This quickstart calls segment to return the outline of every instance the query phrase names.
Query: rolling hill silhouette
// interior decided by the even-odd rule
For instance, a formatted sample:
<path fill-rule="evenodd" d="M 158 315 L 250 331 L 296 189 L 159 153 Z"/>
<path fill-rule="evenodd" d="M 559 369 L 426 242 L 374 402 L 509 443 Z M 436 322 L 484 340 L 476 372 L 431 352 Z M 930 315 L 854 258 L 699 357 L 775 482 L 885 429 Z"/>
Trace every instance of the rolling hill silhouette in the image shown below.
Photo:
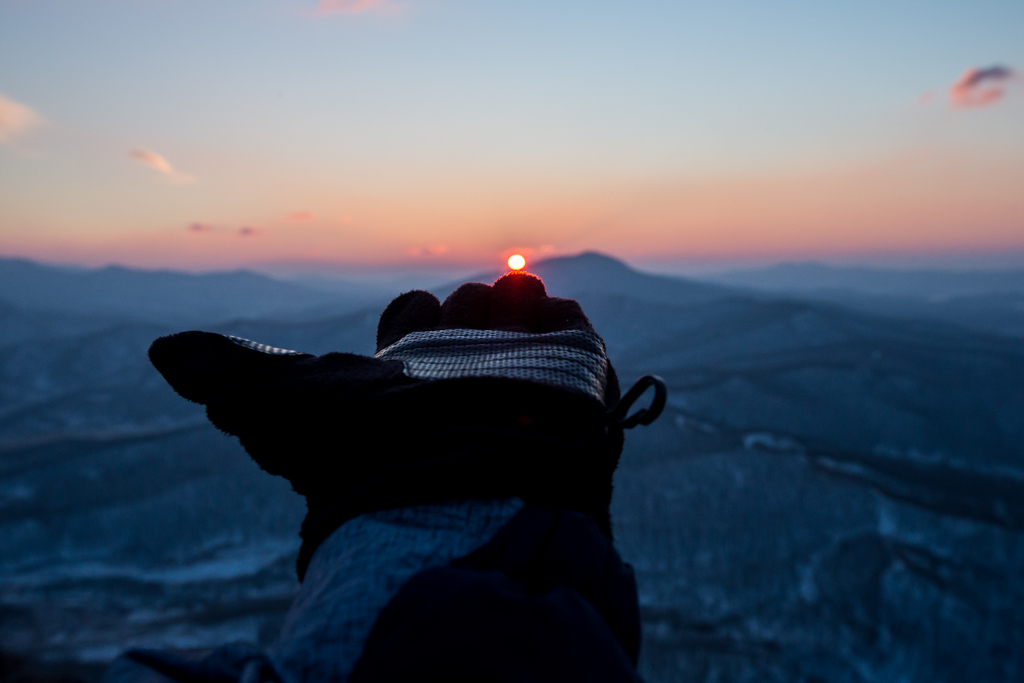
<path fill-rule="evenodd" d="M 22 309 L 89 316 L 104 316 L 173 324 L 211 323 L 230 318 L 247 318 L 291 314 L 306 309 L 356 300 L 357 295 L 340 292 L 327 292 L 245 271 L 197 274 L 168 271 L 139 270 L 113 266 L 97 269 L 73 269 L 44 265 L 21 259 L 0 259 L 0 300 Z"/>

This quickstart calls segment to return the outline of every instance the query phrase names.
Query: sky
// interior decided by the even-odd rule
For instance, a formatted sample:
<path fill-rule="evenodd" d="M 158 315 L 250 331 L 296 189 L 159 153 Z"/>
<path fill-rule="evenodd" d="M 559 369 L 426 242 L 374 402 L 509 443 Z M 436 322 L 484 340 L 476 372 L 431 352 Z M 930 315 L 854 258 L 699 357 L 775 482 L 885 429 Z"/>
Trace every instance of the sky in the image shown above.
<path fill-rule="evenodd" d="M 532 258 L 591 250 L 654 266 L 808 260 L 875 262 L 896 259 L 966 259 L 975 264 L 1024 262 L 1024 5 L 1021 1 L 808 2 L 791 0 L 502 2 L 449 0 L 0 0 L 0 255 L 88 265 L 119 264 L 199 270 L 241 267 L 378 268 L 476 267 L 497 264 L 516 251 Z"/>

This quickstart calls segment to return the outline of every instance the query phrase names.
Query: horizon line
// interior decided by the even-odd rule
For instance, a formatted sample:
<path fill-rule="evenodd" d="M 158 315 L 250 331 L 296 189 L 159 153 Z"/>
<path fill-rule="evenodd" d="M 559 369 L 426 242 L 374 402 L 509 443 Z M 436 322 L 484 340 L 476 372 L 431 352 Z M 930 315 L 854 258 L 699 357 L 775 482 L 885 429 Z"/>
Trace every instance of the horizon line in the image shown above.
<path fill-rule="evenodd" d="M 945 252 L 887 252 L 854 254 L 697 257 L 631 258 L 596 250 L 549 254 L 528 261 L 527 271 L 532 264 L 593 254 L 613 259 L 637 271 L 658 274 L 676 275 L 721 273 L 796 265 L 819 265 L 834 269 L 857 268 L 891 271 L 1005 271 L 1024 270 L 1024 249 Z M 0 260 L 29 262 L 38 265 L 71 270 L 92 271 L 115 268 L 145 272 L 170 272 L 196 274 L 252 272 L 280 279 L 340 279 L 346 274 L 371 278 L 453 273 L 472 274 L 504 270 L 504 264 L 497 259 L 492 267 L 481 261 L 442 261 L 357 263 L 311 259 L 293 259 L 217 265 L 170 265 L 150 266 L 121 261 L 57 260 L 37 258 L 29 255 L 0 253 Z"/>

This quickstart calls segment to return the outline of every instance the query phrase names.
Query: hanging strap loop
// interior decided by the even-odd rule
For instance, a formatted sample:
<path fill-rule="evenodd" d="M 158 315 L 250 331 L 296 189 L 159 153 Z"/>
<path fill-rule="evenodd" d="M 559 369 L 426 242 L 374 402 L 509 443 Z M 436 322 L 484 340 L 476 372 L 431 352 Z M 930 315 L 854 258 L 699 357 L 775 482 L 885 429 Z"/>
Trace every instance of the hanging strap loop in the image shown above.
<path fill-rule="evenodd" d="M 667 386 L 663 379 L 656 375 L 644 375 L 633 386 L 608 413 L 608 419 L 624 429 L 630 429 L 638 425 L 648 425 L 656 419 L 664 409 L 667 398 Z M 642 408 L 627 417 L 627 412 L 638 399 L 653 385 L 655 391 L 653 399 L 648 408 Z"/>

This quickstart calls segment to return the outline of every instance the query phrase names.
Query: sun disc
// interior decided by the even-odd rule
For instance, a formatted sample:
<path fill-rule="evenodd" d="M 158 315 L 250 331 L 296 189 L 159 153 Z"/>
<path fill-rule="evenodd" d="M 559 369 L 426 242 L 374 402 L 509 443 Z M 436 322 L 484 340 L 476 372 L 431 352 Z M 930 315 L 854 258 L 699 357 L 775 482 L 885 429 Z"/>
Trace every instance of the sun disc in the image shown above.
<path fill-rule="evenodd" d="M 509 268 L 516 271 L 520 270 L 525 267 L 526 262 L 524 256 L 517 254 L 513 254 L 515 255 L 510 256 L 507 262 Z"/>

